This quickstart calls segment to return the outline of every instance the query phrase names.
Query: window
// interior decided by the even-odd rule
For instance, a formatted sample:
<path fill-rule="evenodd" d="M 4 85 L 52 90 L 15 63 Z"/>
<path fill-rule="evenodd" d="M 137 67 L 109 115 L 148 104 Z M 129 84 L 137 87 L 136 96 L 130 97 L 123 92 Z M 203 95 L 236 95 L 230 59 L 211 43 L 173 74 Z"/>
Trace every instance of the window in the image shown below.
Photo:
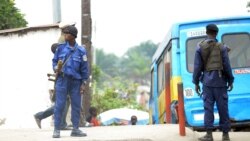
<path fill-rule="evenodd" d="M 222 37 L 222 41 L 231 49 L 229 53 L 229 57 L 231 65 L 232 68 L 236 68 L 249 67 L 250 65 L 250 56 L 249 58 L 250 50 L 250 38 L 248 33 L 238 33 L 236 34 L 227 34 Z"/>
<path fill-rule="evenodd" d="M 205 37 L 201 37 L 197 38 L 192 38 L 188 40 L 187 39 L 186 51 L 186 55 L 187 63 L 186 61 L 187 65 L 187 70 L 192 73 L 193 72 L 194 62 L 195 53 L 197 46 L 198 43 L 205 39 Z"/>
<path fill-rule="evenodd" d="M 154 69 L 152 69 L 151 72 L 151 86 L 150 93 L 150 97 L 153 97 L 154 87 Z"/>
<path fill-rule="evenodd" d="M 166 83 L 170 83 L 171 82 L 166 82 L 166 74 L 169 73 L 171 76 L 171 69 L 169 70 L 166 70 L 166 65 L 167 63 L 171 63 L 170 59 L 171 60 L 170 56 L 171 58 L 170 54 L 171 56 L 171 47 L 172 43 L 171 40 L 165 49 L 163 55 L 164 64 L 163 69 L 164 69 L 163 76 L 163 81 L 162 79 L 163 83 L 163 89 L 165 89 Z M 168 72 L 166 71 L 170 71 Z"/>
<path fill-rule="evenodd" d="M 157 77 L 158 81 L 158 95 L 160 95 L 162 90 L 163 90 L 164 86 L 163 88 L 163 81 L 164 77 L 163 74 L 164 76 L 164 71 L 163 60 L 161 59 L 158 65 L 158 73 L 157 71 L 158 75 L 158 79 Z"/>

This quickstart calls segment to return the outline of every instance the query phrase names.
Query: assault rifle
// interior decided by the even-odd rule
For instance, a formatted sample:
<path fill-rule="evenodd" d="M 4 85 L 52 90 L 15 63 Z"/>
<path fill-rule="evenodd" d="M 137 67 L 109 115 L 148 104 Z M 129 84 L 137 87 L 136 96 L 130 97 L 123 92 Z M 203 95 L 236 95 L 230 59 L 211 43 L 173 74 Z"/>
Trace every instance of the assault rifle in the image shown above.
<path fill-rule="evenodd" d="M 57 64 L 57 69 L 55 73 L 53 74 L 49 73 L 47 74 L 48 78 L 49 81 L 53 81 L 54 83 L 54 90 L 52 91 L 50 91 L 50 98 L 53 103 L 55 100 L 55 90 L 56 82 L 58 77 L 61 72 L 61 70 L 63 66 L 63 61 L 61 60 L 59 60 Z"/>

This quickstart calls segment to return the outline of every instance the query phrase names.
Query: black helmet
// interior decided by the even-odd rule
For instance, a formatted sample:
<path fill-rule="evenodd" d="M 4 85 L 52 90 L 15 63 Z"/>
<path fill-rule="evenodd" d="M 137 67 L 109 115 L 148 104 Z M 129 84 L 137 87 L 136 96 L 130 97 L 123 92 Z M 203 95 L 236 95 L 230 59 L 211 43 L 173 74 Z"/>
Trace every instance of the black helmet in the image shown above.
<path fill-rule="evenodd" d="M 76 38 L 77 36 L 77 32 L 78 34 L 77 28 L 74 26 L 70 26 L 72 25 L 68 26 L 64 29 L 64 31 L 63 32 L 67 34 L 70 34 Z"/>

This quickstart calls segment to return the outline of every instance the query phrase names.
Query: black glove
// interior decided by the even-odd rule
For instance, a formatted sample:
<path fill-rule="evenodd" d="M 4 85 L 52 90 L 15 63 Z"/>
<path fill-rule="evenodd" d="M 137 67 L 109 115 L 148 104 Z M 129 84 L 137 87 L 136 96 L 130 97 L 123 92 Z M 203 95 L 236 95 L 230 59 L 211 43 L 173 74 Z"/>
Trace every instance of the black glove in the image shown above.
<path fill-rule="evenodd" d="M 233 87 L 233 83 L 229 84 L 228 83 L 227 89 L 228 91 L 232 91 Z"/>
<path fill-rule="evenodd" d="M 202 96 L 199 84 L 195 85 L 195 90 L 199 97 L 200 96 L 201 97 Z"/>

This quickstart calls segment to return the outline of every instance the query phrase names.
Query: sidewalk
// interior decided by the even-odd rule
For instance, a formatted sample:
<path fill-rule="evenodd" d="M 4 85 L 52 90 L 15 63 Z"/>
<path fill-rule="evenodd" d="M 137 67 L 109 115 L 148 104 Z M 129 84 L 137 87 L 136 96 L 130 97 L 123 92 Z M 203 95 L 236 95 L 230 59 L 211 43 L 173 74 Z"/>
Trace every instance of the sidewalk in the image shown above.
<path fill-rule="evenodd" d="M 179 136 L 179 126 L 176 124 L 166 124 L 164 125 L 146 125 L 138 126 L 140 125 L 132 126 L 113 126 L 91 127 L 81 128 L 81 130 L 87 133 L 88 137 L 70 137 L 71 130 L 65 131 L 61 131 L 61 138 L 57 139 L 52 138 L 53 128 L 41 129 L 0 129 L 0 141 L 56 141 L 54 140 L 61 141 L 197 141 L 197 138 L 205 134 L 204 132 L 195 132 L 188 128 L 186 128 L 186 136 Z M 250 136 L 249 132 L 230 132 L 231 141 L 249 141 Z M 221 141 L 221 133 L 217 131 L 214 135 L 214 141 Z"/>

